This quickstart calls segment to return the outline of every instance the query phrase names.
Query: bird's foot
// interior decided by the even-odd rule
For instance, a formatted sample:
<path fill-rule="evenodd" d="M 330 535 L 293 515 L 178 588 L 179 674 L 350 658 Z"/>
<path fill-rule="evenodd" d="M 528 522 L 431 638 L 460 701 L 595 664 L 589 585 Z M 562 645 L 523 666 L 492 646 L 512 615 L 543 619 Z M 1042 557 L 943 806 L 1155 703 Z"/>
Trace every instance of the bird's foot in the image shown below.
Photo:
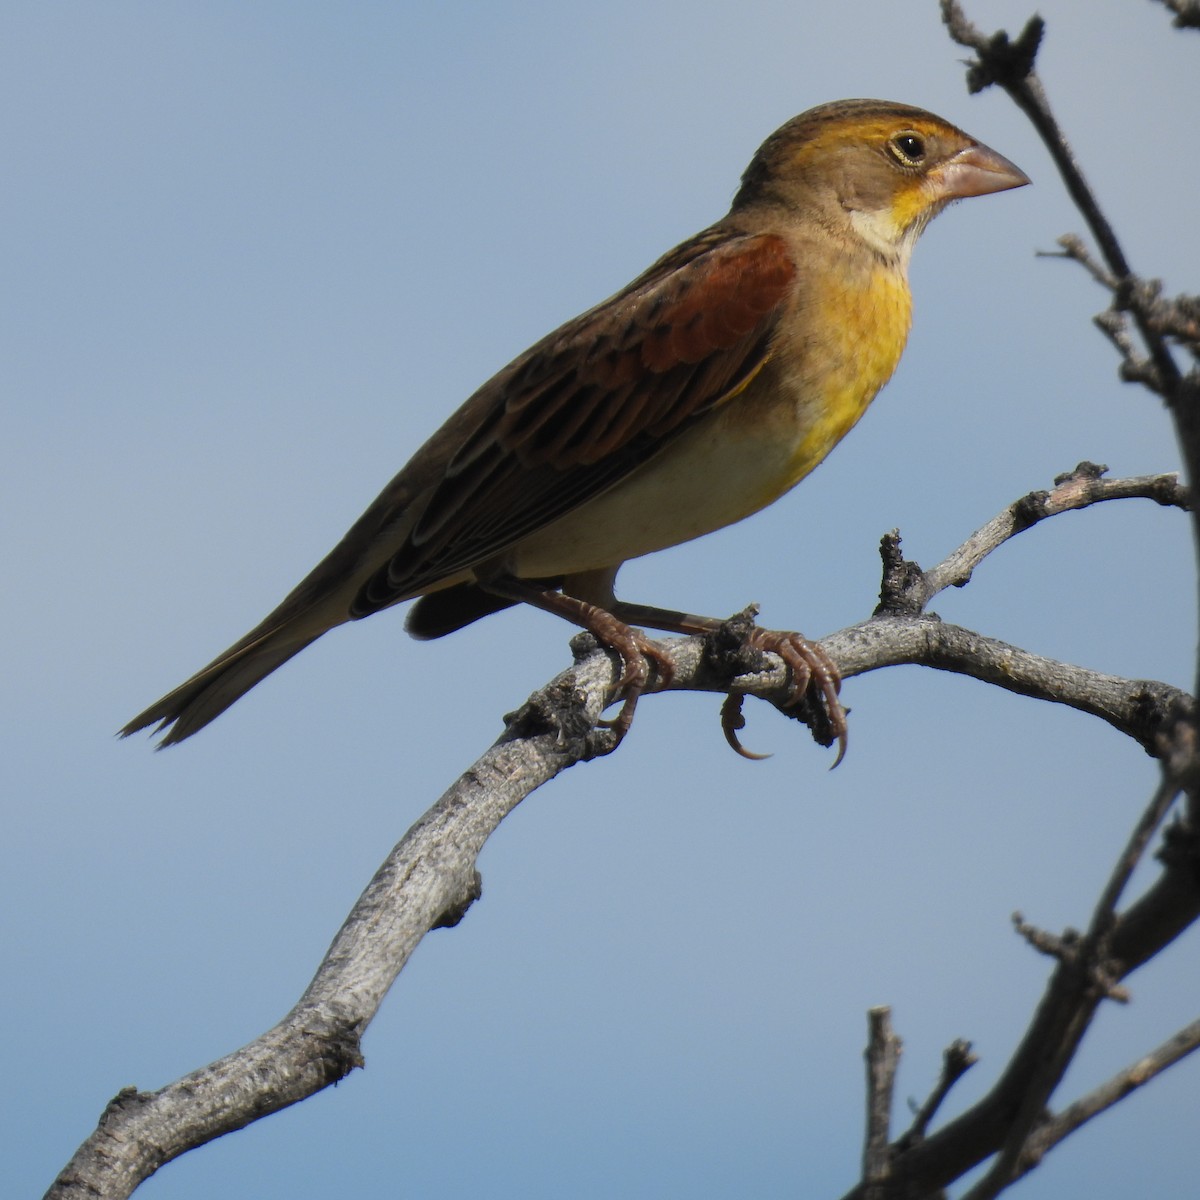
<path fill-rule="evenodd" d="M 775 654 L 782 659 L 790 674 L 788 697 L 779 707 L 782 712 L 808 725 L 816 741 L 823 746 L 839 745 L 834 767 L 840 763 L 846 752 L 848 737 L 846 711 L 839 699 L 841 678 L 836 665 L 818 643 L 811 642 L 799 633 L 764 629 L 752 624 L 754 610 L 748 610 L 729 621 L 722 629 L 726 634 L 733 633 L 745 649 Z M 769 756 L 750 751 L 744 747 L 738 735 L 746 723 L 742 713 L 744 693 L 732 690 L 721 708 L 721 727 L 727 742 L 738 754 L 751 759 L 761 759 Z"/>
<path fill-rule="evenodd" d="M 598 722 L 615 734 L 614 749 L 631 727 L 638 700 L 650 681 L 651 669 L 657 675 L 660 688 L 668 687 L 674 676 L 674 667 L 671 659 L 656 643 L 639 630 L 626 624 L 603 610 L 596 610 L 589 631 L 604 646 L 615 652 L 621 658 L 622 670 L 613 687 L 612 698 L 623 697 L 623 703 L 616 717 Z"/>
<path fill-rule="evenodd" d="M 602 753 L 608 753 L 618 745 L 630 728 L 639 697 L 649 684 L 652 670 L 657 675 L 660 687 L 668 687 L 675 674 L 670 656 L 640 630 L 599 604 L 584 600 L 549 586 L 507 575 L 495 575 L 486 580 L 486 590 L 506 599 L 523 602 L 565 618 L 585 630 L 602 647 L 615 653 L 621 659 L 621 671 L 613 686 L 608 701 L 624 700 L 616 718 L 598 722 L 608 733 Z"/>

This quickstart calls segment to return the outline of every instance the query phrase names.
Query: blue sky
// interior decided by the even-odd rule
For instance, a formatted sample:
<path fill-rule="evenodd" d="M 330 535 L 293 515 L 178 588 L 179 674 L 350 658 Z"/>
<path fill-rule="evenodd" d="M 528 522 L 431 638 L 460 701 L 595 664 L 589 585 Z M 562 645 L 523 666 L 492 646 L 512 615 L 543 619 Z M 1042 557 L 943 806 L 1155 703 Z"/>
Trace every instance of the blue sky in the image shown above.
<path fill-rule="evenodd" d="M 541 613 L 509 612 L 435 645 L 409 642 L 395 612 L 327 636 L 187 745 L 161 755 L 112 731 L 246 630 L 309 569 L 442 418 L 512 356 L 723 212 L 757 143 L 795 112 L 840 96 L 879 95 L 933 108 L 1020 163 L 1036 186 L 958 206 L 929 229 L 914 259 L 915 329 L 899 373 L 859 428 L 798 491 L 746 524 L 625 568 L 626 597 L 722 615 L 758 600 L 767 623 L 820 635 L 866 617 L 878 593 L 878 536 L 898 525 L 910 556 L 929 565 L 1008 502 L 1088 457 L 1124 475 L 1176 468 L 1179 455 L 1157 402 L 1115 380 L 1113 357 L 1088 320 L 1105 298 L 1077 267 L 1033 256 L 1080 227 L 1033 132 L 998 92 L 971 98 L 934 4 L 618 3 L 603 5 L 58 4 L 6 6 L 1 52 L 4 429 L 2 647 L 4 960 L 9 1194 L 40 1194 L 122 1085 L 153 1089 L 254 1037 L 289 1009 L 370 873 L 406 828 L 501 730 L 501 716 L 567 662 L 568 629 Z M 1150 760 L 1095 721 L 931 671 L 898 669 L 850 681 L 851 751 L 841 768 L 765 706 L 748 706 L 747 744 L 775 757 L 750 765 L 723 746 L 712 696 L 650 698 L 620 753 L 569 774 L 521 806 L 484 851 L 484 896 L 460 927 L 423 942 L 364 1040 L 368 1066 L 335 1089 L 171 1164 L 142 1188 L 149 1197 L 510 1196 L 836 1196 L 858 1176 L 866 1008 L 890 1002 L 905 1045 L 899 1094 L 924 1098 L 949 1040 L 970 1037 L 983 1060 L 954 1097 L 977 1097 L 1003 1063 L 1049 971 L 1009 930 L 1012 909 L 1049 929 L 1082 922 L 1156 776 Z M 1173 32 L 1160 5 L 1047 0 L 1043 79 L 1137 270 L 1196 291 L 1198 36 Z M 1196 574 L 1186 519 L 1138 501 L 1056 519 L 1017 539 L 936 607 L 943 616 L 1052 657 L 1192 687 Z M 1200 1066 L 1187 1062 L 1050 1157 L 1017 1196 L 1184 1194 Z M 1098 1082 L 1195 1016 L 1195 932 L 1131 981 L 1133 1005 L 1104 1012 L 1067 1092 Z M 1030 10 L 1010 0 L 972 0 L 979 25 L 1017 29 Z"/>

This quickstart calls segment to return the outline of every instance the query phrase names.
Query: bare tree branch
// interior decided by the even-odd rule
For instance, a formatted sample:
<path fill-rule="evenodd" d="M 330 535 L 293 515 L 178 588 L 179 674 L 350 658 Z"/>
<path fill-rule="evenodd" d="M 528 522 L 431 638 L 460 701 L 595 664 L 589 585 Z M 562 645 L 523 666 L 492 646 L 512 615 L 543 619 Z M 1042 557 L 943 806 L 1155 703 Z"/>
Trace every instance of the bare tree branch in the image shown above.
<path fill-rule="evenodd" d="M 1180 341 L 1195 359 L 1200 359 L 1200 341 L 1196 337 L 1200 304 L 1194 295 L 1164 300 L 1159 282 L 1144 280 L 1133 272 L 1113 228 L 1102 211 L 1052 113 L 1034 65 L 1045 27 L 1041 17 L 1033 16 L 1015 40 L 1002 30 L 987 37 L 968 20 L 958 0 L 940 0 L 943 19 L 952 38 L 979 56 L 968 68 L 967 85 L 973 94 L 993 84 L 999 85 L 1026 115 L 1048 148 L 1067 190 L 1091 230 L 1107 268 L 1103 271 L 1088 260 L 1078 239 L 1060 240 L 1068 256 L 1083 262 L 1092 275 L 1113 293 L 1112 307 L 1097 323 L 1122 355 L 1122 377 L 1149 387 L 1166 401 L 1176 423 L 1190 481 L 1200 480 L 1200 365 L 1184 374 L 1171 354 L 1170 341 Z M 1192 0 L 1165 0 L 1177 14 L 1177 24 L 1191 24 Z M 1127 313 L 1131 315 L 1146 352 L 1138 353 L 1124 327 Z M 1200 517 L 1194 516 L 1194 532 L 1200 540 Z"/>
<path fill-rule="evenodd" d="M 108 1106 L 95 1133 L 79 1150 L 47 1193 L 47 1197 L 124 1197 L 162 1165 L 186 1151 L 314 1094 L 364 1063 L 358 1043 L 392 983 L 427 930 L 455 924 L 481 892 L 475 861 L 487 837 L 527 794 L 588 753 L 586 739 L 571 736 L 565 722 L 556 731 L 506 735 L 482 756 L 403 837 L 360 897 L 303 996 L 279 1024 L 239 1050 L 153 1093 L 125 1089 Z M 582 720 L 588 699 L 564 695 L 563 704 Z M 539 719 L 533 711 L 523 711 L 521 721 L 530 732 Z M 557 702 L 551 686 L 546 703 Z"/>
<path fill-rule="evenodd" d="M 1070 1064 L 1098 1006 L 1104 998 L 1126 1000 L 1128 995 L 1116 984 L 1129 967 L 1112 953 L 1112 935 L 1117 922 L 1116 905 L 1132 872 L 1146 851 L 1151 834 L 1158 828 L 1181 790 L 1167 772 L 1118 861 L 1095 909 L 1088 930 L 1082 937 L 1069 930 L 1048 949 L 1059 963 L 1041 1010 L 1060 1004 L 1055 1041 L 1041 1042 L 1037 1058 L 1023 1077 L 1016 1112 L 995 1160 L 984 1177 L 966 1195 L 963 1200 L 989 1200 L 1036 1165 L 1029 1147 L 1047 1120 L 1047 1104 Z M 1048 948 L 1044 938 L 1030 938 L 1041 949 Z M 1028 1036 L 1014 1061 L 1029 1042 Z"/>
<path fill-rule="evenodd" d="M 1184 28 L 1188 27 L 1200 29 L 1200 0 L 1158 0 L 1176 15 L 1172 25 L 1178 28 Z"/>
<path fill-rule="evenodd" d="M 1200 1028 L 1190 1026 L 1161 1048 L 1054 1117 L 1046 1109 L 1102 1000 L 1127 998 L 1119 983 L 1200 915 L 1200 831 L 1197 827 L 1200 762 L 1193 704 L 1178 697 L 1145 745 L 1163 761 L 1163 778 L 1115 864 L 1084 933 L 1050 934 L 1015 918 L 1019 934 L 1058 963 L 1028 1030 L 997 1083 L 984 1099 L 928 1139 L 896 1143 L 887 1196 L 927 1196 L 993 1155 L 987 1173 L 968 1191 L 966 1200 L 989 1200 L 1030 1170 L 1050 1148 L 1083 1122 L 1200 1044 Z M 1045 25 L 1033 17 L 1015 40 L 1002 31 L 985 38 L 966 18 L 957 0 L 940 0 L 950 35 L 979 54 L 967 71 L 970 91 L 998 82 L 1029 117 L 1047 145 L 1072 196 L 1101 248 L 1104 266 L 1091 257 L 1078 238 L 1061 239 L 1062 248 L 1114 294 L 1112 309 L 1096 321 L 1122 355 L 1122 375 L 1157 390 L 1170 404 L 1193 480 L 1200 457 L 1200 425 L 1195 410 L 1200 393 L 1200 371 L 1181 372 L 1170 352 L 1168 338 L 1200 359 L 1196 297 L 1163 301 L 1159 284 L 1132 275 L 1120 246 L 1057 127 L 1033 68 Z M 880 610 L 915 614 L 943 587 L 964 581 L 986 551 L 1020 529 L 1027 505 L 1020 501 L 929 573 L 902 559 L 898 538 L 884 543 L 885 581 Z M 1164 837 L 1159 878 L 1122 914 L 1116 907 L 1152 839 L 1181 794 L 1187 797 L 1186 811 Z M 1058 512 L 1073 488 L 1087 492 L 1102 471 L 1083 463 L 1072 475 L 1055 482 L 1065 495 L 1032 496 L 1035 517 L 1045 500 Z M 1137 352 L 1125 320 L 1130 312 L 1147 352 Z M 878 1194 L 866 1177 L 850 1196 Z M 1177 12 L 1185 6 L 1166 0 Z"/>
<path fill-rule="evenodd" d="M 892 1028 L 890 1007 L 882 1006 L 870 1010 L 868 1014 L 869 1028 L 868 1046 L 864 1056 L 867 1064 L 867 1115 L 863 1162 L 863 1174 L 868 1200 L 873 1200 L 881 1194 L 877 1187 L 886 1180 L 890 1163 L 889 1143 L 895 1078 L 902 1051 L 902 1042 Z"/>
<path fill-rule="evenodd" d="M 885 665 L 918 664 L 967 675 L 1020 695 L 1060 703 L 1098 717 L 1139 742 L 1150 754 L 1156 754 L 1156 736 L 1175 710 L 1191 712 L 1192 699 L 1178 689 L 1156 681 L 1128 680 L 1049 659 L 930 616 L 914 617 L 879 617 L 821 639 L 846 678 Z"/>
<path fill-rule="evenodd" d="M 351 912 L 301 999 L 277 1025 L 247 1046 L 155 1092 L 121 1091 L 47 1194 L 52 1197 L 124 1198 L 160 1166 L 190 1149 L 313 1094 L 363 1064 L 359 1042 L 389 988 L 426 931 L 455 924 L 481 892 L 476 862 L 485 841 L 522 799 L 568 767 L 610 751 L 615 739 L 596 724 L 621 673 L 617 658 L 581 634 L 572 640 L 577 662 L 509 716 L 507 732 L 423 816 L 392 851 Z M 1166 684 L 1128 680 L 1049 660 L 917 612 L 876 616 L 822 640 L 845 678 L 899 663 L 918 663 L 967 674 L 1013 691 L 1074 707 L 1099 716 L 1155 754 L 1165 754 L 1163 736 L 1192 699 Z M 709 639 L 694 637 L 659 642 L 674 664 L 671 690 L 738 691 L 787 707 L 792 701 L 786 669 L 774 655 L 751 654 L 754 670 L 726 651 L 715 655 Z M 1171 476 L 1116 481 L 1076 473 L 1037 503 L 1036 520 L 1119 496 L 1149 496 L 1163 503 L 1186 502 Z M 922 596 L 966 579 L 970 568 L 1031 522 L 1012 519 L 1018 501 L 935 568 Z M 1137 962 L 1186 926 L 1190 894 L 1164 889 L 1155 908 L 1142 912 Z M 887 1126 L 877 1114 L 868 1159 L 877 1165 Z M 1178 839 L 1180 872 L 1191 862 L 1185 839 Z M 878 1103 L 890 1087 L 882 1075 L 872 1095 Z"/>
<path fill-rule="evenodd" d="M 958 0 L 941 0 L 942 19 L 955 42 L 976 52 L 978 59 L 968 67 L 967 80 L 969 92 L 977 93 L 994 84 L 1000 86 L 1029 119 L 1053 158 L 1067 191 L 1087 223 L 1113 275 L 1122 280 L 1133 274 L 1113 228 L 1105 217 L 1073 153 L 1053 115 L 1034 64 L 1045 32 L 1045 22 L 1040 16 L 1032 16 L 1014 40 L 1004 30 L 985 36 L 967 17 Z M 1164 347 L 1154 358 L 1167 379 L 1178 372 Z"/>
<path fill-rule="evenodd" d="M 901 1151 L 923 1140 L 934 1117 L 958 1080 L 979 1061 L 972 1049 L 971 1042 L 957 1038 L 943 1053 L 943 1066 L 937 1084 L 925 1102 L 916 1113 L 911 1128 L 896 1142 L 896 1150 Z"/>
<path fill-rule="evenodd" d="M 1059 1121 L 1076 1119 L 1099 1099 L 1084 1097 L 1084 1110 L 1067 1109 L 1057 1117 L 1047 1113 L 1047 1102 L 1064 1075 L 1099 1005 L 1111 994 L 1112 985 L 1154 955 L 1200 915 L 1200 838 L 1190 829 L 1180 840 L 1186 851 L 1163 856 L 1164 869 L 1159 879 L 1128 913 L 1117 915 L 1100 906 L 1084 936 L 1067 932 L 1051 947 L 1058 962 L 1024 1036 L 994 1086 L 983 1099 L 924 1140 L 902 1139 L 895 1144 L 885 1191 L 876 1194 L 889 1197 L 929 1196 L 995 1154 L 995 1160 L 984 1177 L 966 1195 L 963 1200 L 982 1200 L 996 1195 L 1030 1168 L 1052 1143 L 1044 1139 L 1069 1132 Z M 1178 795 L 1178 786 L 1169 780 L 1151 802 L 1141 825 L 1154 824 L 1167 799 Z M 867 1200 L 872 1185 L 866 1178 L 846 1195 L 846 1200 Z M 1128 848 L 1114 868 L 1114 879 L 1126 872 Z M 1189 1047 L 1181 1043 L 1174 1058 L 1182 1057 Z M 1106 896 L 1117 892 L 1111 885 Z"/>
<path fill-rule="evenodd" d="M 1056 477 L 1054 490 L 1030 492 L 996 516 L 934 568 L 923 573 L 920 594 L 909 583 L 909 590 L 901 597 L 883 598 L 880 607 L 907 610 L 915 603 L 922 610 L 936 594 L 950 586 L 962 587 L 969 581 L 973 570 L 989 554 L 1010 538 L 1049 517 L 1109 500 L 1139 497 L 1153 500 L 1162 505 L 1190 508 L 1190 497 L 1174 473 L 1121 479 L 1102 479 L 1107 468 L 1083 461 L 1070 472 Z"/>
<path fill-rule="evenodd" d="M 1089 1120 L 1112 1107 L 1127 1096 L 1200 1047 L 1200 1019 L 1185 1027 L 1155 1049 L 1111 1078 L 1102 1085 L 1065 1108 L 1056 1116 L 1043 1122 L 1026 1146 L 1026 1173 L 1039 1163 L 1046 1153 Z"/>

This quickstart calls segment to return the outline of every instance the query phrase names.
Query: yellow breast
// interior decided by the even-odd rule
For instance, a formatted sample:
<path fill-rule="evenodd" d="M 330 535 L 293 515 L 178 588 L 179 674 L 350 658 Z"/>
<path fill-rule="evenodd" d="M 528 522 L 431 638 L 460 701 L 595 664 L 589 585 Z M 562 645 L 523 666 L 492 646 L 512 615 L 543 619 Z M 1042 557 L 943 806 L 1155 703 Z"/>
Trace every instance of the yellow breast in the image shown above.
<path fill-rule="evenodd" d="M 792 409 L 776 408 L 781 424 L 780 435 L 791 440 L 792 452 L 786 479 L 774 481 L 782 493 L 813 470 L 860 418 L 897 367 L 911 326 L 911 296 L 904 273 L 879 267 L 865 280 L 851 280 L 806 296 L 806 319 L 795 322 L 790 329 L 788 350 L 777 357 L 788 364 L 779 383 L 781 395 L 790 398 Z"/>
<path fill-rule="evenodd" d="M 773 502 L 807 475 L 853 426 L 895 369 L 906 341 L 912 311 L 904 273 L 880 270 L 868 280 L 864 276 L 801 298 L 803 309 L 784 321 L 768 362 L 743 390 L 671 443 L 664 452 L 612 488 L 514 547 L 512 566 L 519 574 L 553 576 L 600 568 L 686 541 L 740 520 Z"/>

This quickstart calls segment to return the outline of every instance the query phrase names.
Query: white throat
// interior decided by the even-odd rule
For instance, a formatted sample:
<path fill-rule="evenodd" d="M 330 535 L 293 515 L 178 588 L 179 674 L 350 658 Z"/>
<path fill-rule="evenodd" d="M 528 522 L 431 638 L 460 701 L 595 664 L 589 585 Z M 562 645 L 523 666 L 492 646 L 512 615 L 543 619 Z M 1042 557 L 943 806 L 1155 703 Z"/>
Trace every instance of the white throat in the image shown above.
<path fill-rule="evenodd" d="M 891 215 L 884 211 L 852 209 L 849 214 L 851 224 L 858 236 L 873 250 L 883 258 L 896 265 L 906 273 L 913 249 L 927 221 L 915 221 L 903 230 L 898 229 Z"/>

